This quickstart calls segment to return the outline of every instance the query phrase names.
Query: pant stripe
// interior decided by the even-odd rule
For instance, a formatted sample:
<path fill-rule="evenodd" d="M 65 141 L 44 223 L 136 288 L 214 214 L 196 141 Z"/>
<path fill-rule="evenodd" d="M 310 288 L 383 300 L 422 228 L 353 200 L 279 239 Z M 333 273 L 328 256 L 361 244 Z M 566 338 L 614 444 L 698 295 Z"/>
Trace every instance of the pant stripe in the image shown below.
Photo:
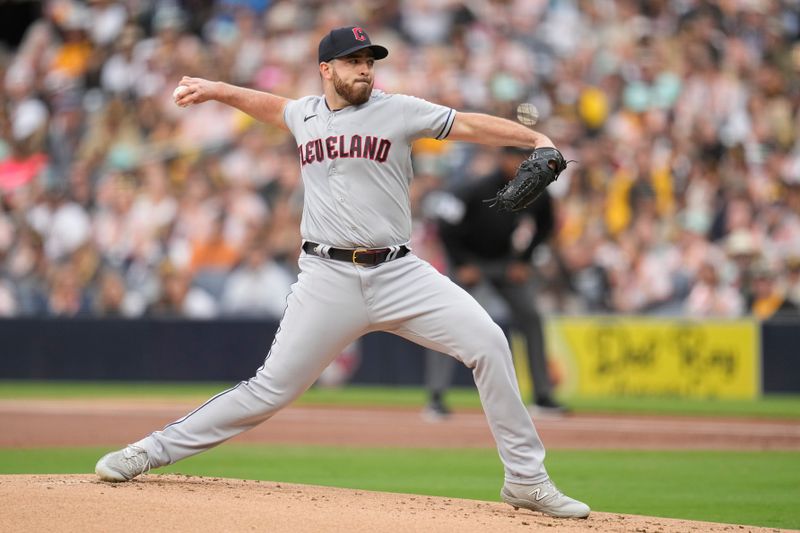
<path fill-rule="evenodd" d="M 233 391 L 245 382 L 241 382 L 233 387 L 219 393 L 211 398 L 205 402 L 200 406 L 186 415 L 182 418 L 169 424 L 164 427 L 164 430 L 172 426 L 183 422 L 209 404 L 218 398 Z"/>
<path fill-rule="evenodd" d="M 216 399 L 234 390 L 244 384 L 248 384 L 251 378 L 240 382 L 233 387 L 221 392 L 214 396 L 192 411 L 180 419 L 173 422 L 167 425 L 163 428 L 164 430 L 172 426 L 183 422 Z M 277 337 L 281 330 L 281 324 L 288 308 L 288 300 L 292 293 L 292 291 L 286 296 L 286 304 L 277 329 L 269 350 L 262 365 L 256 370 L 254 376 L 258 376 L 259 372 L 265 367 L 267 361 L 272 353 L 272 349 L 277 341 Z M 294 283 L 292 287 L 294 289 Z"/>

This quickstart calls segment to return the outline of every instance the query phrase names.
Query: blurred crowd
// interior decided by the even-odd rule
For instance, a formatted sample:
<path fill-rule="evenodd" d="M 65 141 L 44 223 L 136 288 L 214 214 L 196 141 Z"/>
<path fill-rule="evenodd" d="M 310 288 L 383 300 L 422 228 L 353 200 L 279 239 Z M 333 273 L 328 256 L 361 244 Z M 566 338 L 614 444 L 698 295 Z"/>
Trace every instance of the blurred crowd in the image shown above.
<path fill-rule="evenodd" d="M 320 38 L 333 27 L 360 23 L 391 55 L 377 65 L 376 86 L 386 91 L 411 94 L 464 111 L 481 111 L 514 119 L 518 103 L 532 102 L 541 114 L 536 128 L 550 136 L 573 164 L 552 187 L 557 209 L 557 235 L 534 255 L 544 311 L 554 313 L 614 313 L 766 318 L 778 314 L 800 316 L 800 5 L 799 0 L 563 0 L 355 0 L 86 1 L 56 0 L 42 2 L 41 16 L 28 27 L 19 45 L 0 50 L 0 316 L 280 316 L 296 273 L 303 192 L 293 138 L 213 101 L 183 110 L 172 103 L 171 93 L 183 75 L 222 80 L 291 97 L 320 93 L 315 51 Z M 459 143 L 422 140 L 414 146 L 415 245 L 421 255 L 447 269 L 436 235 L 437 193 L 490 173 L 498 156 L 493 150 Z"/>

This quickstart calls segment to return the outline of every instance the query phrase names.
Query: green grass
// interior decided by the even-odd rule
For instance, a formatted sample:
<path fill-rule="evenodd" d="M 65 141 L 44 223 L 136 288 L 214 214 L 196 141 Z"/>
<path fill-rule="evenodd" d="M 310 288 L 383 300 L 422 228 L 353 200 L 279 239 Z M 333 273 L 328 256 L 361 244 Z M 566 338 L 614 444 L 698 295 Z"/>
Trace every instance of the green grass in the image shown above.
<path fill-rule="evenodd" d="M 595 399 L 577 398 L 566 400 L 567 404 L 577 412 L 693 415 L 700 416 L 728 416 L 800 419 L 800 394 L 786 395 L 772 395 L 756 400 L 718 400 L 663 398 L 599 398 Z M 0 399 L 124 398 L 135 399 L 148 398 L 183 399 L 195 401 L 202 401 L 222 390 L 230 387 L 232 383 L 166 383 L 27 381 L 0 381 Z M 426 400 L 425 391 L 419 387 L 351 386 L 339 389 L 312 388 L 297 401 L 301 405 L 323 405 L 401 407 L 422 407 Z M 454 409 L 480 409 L 480 403 L 476 390 L 472 388 L 454 388 L 447 394 L 447 401 Z"/>
<path fill-rule="evenodd" d="M 548 453 L 548 469 L 565 492 L 588 502 L 594 510 L 786 528 L 800 528 L 800 452 L 598 451 L 558 450 Z M 497 501 L 502 471 L 496 452 L 490 449 L 379 449 L 305 446 L 299 447 L 229 444 L 158 471 L 198 475 L 267 480 Z M 63 449 L 0 450 L 0 473 L 90 473 L 98 457 L 107 450 L 96 448 Z"/>
<path fill-rule="evenodd" d="M 176 398 L 199 399 L 208 397 L 231 386 L 231 384 L 217 383 L 130 382 L 54 381 L 32 381 L 0 380 L 0 399 L 39 399 L 124 398 Z"/>
<path fill-rule="evenodd" d="M 568 402 L 576 412 L 593 413 L 612 413 L 713 416 L 752 417 L 790 419 L 800 419 L 800 394 L 773 394 L 754 400 L 724 400 L 702 399 L 666 398 L 575 398 Z"/>

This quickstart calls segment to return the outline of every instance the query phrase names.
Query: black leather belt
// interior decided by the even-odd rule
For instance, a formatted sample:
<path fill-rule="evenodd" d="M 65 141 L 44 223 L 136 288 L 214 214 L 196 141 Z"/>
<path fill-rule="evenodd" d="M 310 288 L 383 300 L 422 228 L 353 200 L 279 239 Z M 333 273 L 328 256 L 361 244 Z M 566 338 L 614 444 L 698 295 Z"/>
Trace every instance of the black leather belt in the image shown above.
<path fill-rule="evenodd" d="M 404 245 L 392 247 L 372 249 L 364 248 L 348 249 L 344 249 L 329 247 L 312 242 L 306 241 L 302 247 L 305 252 L 325 258 L 354 263 L 360 265 L 368 265 L 372 266 L 403 257 L 409 253 L 410 249 Z"/>

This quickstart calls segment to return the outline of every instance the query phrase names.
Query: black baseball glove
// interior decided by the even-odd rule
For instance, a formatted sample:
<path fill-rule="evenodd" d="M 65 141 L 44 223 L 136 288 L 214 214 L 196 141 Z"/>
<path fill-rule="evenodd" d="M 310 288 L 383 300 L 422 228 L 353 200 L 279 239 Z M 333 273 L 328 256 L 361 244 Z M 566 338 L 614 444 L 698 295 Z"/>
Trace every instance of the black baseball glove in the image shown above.
<path fill-rule="evenodd" d="M 556 180 L 562 171 L 566 168 L 568 163 L 557 149 L 549 147 L 535 148 L 530 157 L 521 163 L 514 178 L 501 188 L 495 197 L 485 201 L 492 202 L 491 207 L 497 205 L 500 210 L 511 211 L 517 211 L 523 209 L 532 203 L 544 190 L 549 184 Z"/>

